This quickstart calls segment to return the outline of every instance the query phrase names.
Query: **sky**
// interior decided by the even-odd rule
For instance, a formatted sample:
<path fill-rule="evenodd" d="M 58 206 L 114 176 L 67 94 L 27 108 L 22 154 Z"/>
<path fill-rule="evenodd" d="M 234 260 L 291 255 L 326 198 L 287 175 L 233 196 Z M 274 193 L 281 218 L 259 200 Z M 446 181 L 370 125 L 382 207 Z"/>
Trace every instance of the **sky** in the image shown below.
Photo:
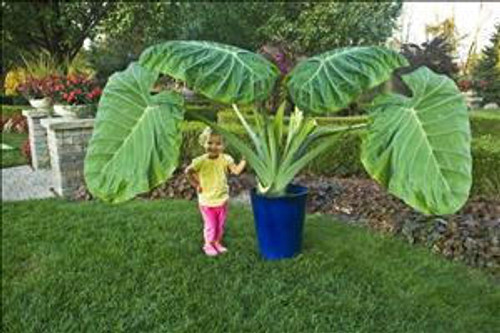
<path fill-rule="evenodd" d="M 500 2 L 483 2 L 479 1 L 471 2 L 441 1 L 437 2 L 434 1 L 430 2 L 404 2 L 402 14 L 399 19 L 399 24 L 402 31 L 396 34 L 400 40 L 407 41 L 418 44 L 422 43 L 426 41 L 425 28 L 425 24 L 435 24 L 455 15 L 455 22 L 459 35 L 468 35 L 461 43 L 458 51 L 460 60 L 464 61 L 474 36 L 479 22 L 478 45 L 478 52 L 489 44 L 489 40 L 494 31 L 495 23 L 500 23 Z"/>

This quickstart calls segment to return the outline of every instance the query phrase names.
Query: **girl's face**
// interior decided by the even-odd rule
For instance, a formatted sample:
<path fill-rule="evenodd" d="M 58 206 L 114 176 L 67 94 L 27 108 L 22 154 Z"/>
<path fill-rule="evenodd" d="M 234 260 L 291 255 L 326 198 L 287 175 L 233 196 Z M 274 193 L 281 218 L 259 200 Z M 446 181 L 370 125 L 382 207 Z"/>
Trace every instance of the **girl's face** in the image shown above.
<path fill-rule="evenodd" d="M 205 148 L 210 157 L 214 158 L 219 156 L 222 152 L 224 148 L 223 142 L 221 136 L 217 134 L 211 134 L 208 138 L 207 142 L 206 143 Z"/>

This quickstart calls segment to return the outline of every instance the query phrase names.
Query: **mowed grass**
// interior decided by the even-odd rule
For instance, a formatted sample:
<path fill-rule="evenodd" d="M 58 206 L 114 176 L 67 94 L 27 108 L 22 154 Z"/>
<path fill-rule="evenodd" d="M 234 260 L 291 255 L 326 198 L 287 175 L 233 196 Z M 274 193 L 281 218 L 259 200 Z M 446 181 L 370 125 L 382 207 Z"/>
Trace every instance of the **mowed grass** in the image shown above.
<path fill-rule="evenodd" d="M 2 143 L 6 144 L 14 148 L 10 150 L 1 150 L 1 162 L 0 167 L 3 168 L 10 167 L 27 164 L 28 162 L 25 156 L 22 154 L 21 149 L 24 142 L 28 137 L 28 133 L 6 133 L 2 132 Z"/>
<path fill-rule="evenodd" d="M 215 258 L 205 257 L 201 252 L 201 222 L 195 201 L 136 201 L 112 206 L 96 202 L 75 203 L 57 200 L 2 203 L 2 332 L 353 332 L 497 332 L 500 325 L 500 287 L 480 271 L 442 259 L 421 248 L 411 246 L 399 240 L 358 227 L 344 225 L 322 215 L 309 216 L 306 221 L 303 253 L 296 258 L 274 262 L 264 261 L 258 255 L 252 215 L 248 209 L 237 205 L 231 205 L 225 241 L 230 252 Z"/>

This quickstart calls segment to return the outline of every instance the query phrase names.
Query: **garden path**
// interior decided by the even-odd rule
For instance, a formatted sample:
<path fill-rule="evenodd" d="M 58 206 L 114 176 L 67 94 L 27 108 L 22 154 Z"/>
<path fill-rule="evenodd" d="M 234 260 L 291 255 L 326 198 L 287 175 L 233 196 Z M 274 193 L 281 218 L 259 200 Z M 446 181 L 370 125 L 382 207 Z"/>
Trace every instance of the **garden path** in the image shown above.
<path fill-rule="evenodd" d="M 51 170 L 38 170 L 34 171 L 31 167 L 26 165 L 24 166 L 14 167 L 1 169 L 2 183 L 1 182 L 2 201 L 16 201 L 32 199 L 40 199 L 44 198 L 55 197 L 54 192 L 50 189 L 54 187 L 52 172 Z"/>

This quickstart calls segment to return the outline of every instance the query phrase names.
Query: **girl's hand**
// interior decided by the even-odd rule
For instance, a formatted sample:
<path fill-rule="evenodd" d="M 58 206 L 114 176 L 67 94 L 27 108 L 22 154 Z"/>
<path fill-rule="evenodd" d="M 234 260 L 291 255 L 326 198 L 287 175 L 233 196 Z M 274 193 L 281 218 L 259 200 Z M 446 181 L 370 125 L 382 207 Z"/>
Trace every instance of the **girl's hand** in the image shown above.
<path fill-rule="evenodd" d="M 196 187 L 196 191 L 199 193 L 202 193 L 202 187 L 199 185 L 197 185 Z"/>

